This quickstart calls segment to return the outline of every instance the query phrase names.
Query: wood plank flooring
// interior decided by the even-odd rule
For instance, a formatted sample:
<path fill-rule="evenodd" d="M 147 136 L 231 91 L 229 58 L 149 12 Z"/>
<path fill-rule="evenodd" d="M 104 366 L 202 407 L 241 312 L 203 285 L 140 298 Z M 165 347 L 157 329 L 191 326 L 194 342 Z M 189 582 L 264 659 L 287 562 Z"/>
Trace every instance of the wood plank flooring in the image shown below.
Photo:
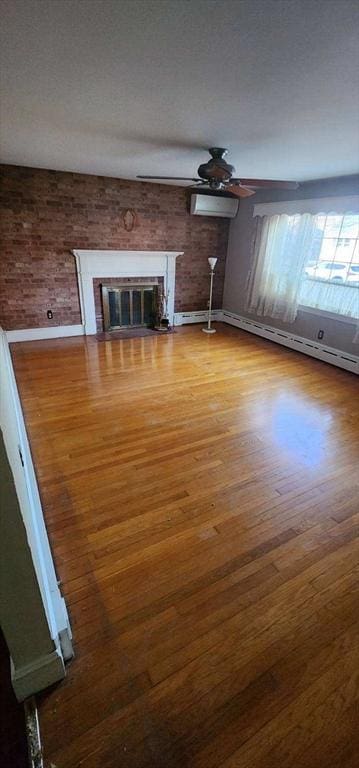
<path fill-rule="evenodd" d="M 218 324 L 218 334 L 208 338 L 198 326 L 184 327 L 171 336 L 98 343 L 93 337 L 13 344 L 12 353 L 57 568 L 71 616 L 76 655 L 64 682 L 39 698 L 40 718 L 46 766 L 60 768 L 352 768 L 359 764 L 359 596 L 358 379 L 351 374 L 237 330 Z"/>

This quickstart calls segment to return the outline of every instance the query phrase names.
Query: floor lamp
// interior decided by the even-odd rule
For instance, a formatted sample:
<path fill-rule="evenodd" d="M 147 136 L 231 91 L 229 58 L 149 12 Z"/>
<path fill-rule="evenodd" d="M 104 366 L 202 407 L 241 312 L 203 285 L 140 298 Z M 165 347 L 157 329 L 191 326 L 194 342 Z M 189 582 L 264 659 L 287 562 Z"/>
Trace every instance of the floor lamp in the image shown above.
<path fill-rule="evenodd" d="M 210 267 L 210 292 L 208 310 L 208 324 L 206 328 L 202 328 L 202 331 L 206 333 L 211 334 L 215 333 L 217 331 L 211 327 L 211 321 L 212 301 L 213 283 L 214 269 L 217 261 L 217 257 L 209 257 L 208 260 Z"/>

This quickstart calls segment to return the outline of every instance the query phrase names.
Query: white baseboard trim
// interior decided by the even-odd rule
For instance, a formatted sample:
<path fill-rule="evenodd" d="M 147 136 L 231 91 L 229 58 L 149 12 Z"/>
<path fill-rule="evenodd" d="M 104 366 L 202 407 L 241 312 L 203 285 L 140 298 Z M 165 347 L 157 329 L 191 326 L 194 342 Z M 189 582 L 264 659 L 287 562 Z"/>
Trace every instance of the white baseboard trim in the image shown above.
<path fill-rule="evenodd" d="M 201 311 L 183 312 L 179 312 L 174 314 L 174 325 L 179 326 L 184 324 L 195 323 L 208 322 L 208 310 L 203 310 Z M 216 310 L 212 310 L 211 316 L 214 321 L 222 321 L 222 310 Z"/>
<path fill-rule="evenodd" d="M 17 668 L 11 662 L 11 669 L 12 685 L 18 700 L 22 701 L 38 692 L 63 679 L 65 675 L 65 668 L 63 659 L 60 653 L 56 649 L 54 651 L 42 657 L 36 659 L 33 663 Z"/>
<path fill-rule="evenodd" d="M 231 325 L 252 333 L 323 361 L 357 374 L 359 373 L 359 357 L 334 348 L 323 345 L 315 341 L 286 332 L 271 326 L 266 325 L 250 319 L 225 310 L 222 311 L 222 321 Z"/>
<path fill-rule="evenodd" d="M 65 601 L 61 593 L 49 544 L 40 497 L 18 391 L 6 334 L 0 328 L 1 416 L 1 424 L 6 452 L 11 470 L 19 503 L 19 508 L 31 554 L 31 560 L 26 567 L 24 577 L 34 579 L 40 591 L 41 601 L 33 602 L 33 611 L 27 615 L 28 624 L 23 631 L 30 637 L 28 648 L 23 646 L 21 654 L 16 654 L 16 665 L 13 671 L 14 687 L 19 696 L 28 696 L 64 676 L 64 661 L 73 655 L 71 640 L 71 630 Z M 16 626 L 12 625 L 7 634 L 6 638 L 10 654 L 16 645 Z M 42 620 L 42 628 L 38 630 L 37 641 L 34 647 L 31 643 L 31 614 L 36 625 Z M 22 617 L 25 606 L 21 604 L 20 593 L 16 596 L 20 602 L 16 607 Z M 33 683 L 36 687 L 32 691 Z"/>
<path fill-rule="evenodd" d="M 84 334 L 84 326 L 81 324 L 77 325 L 53 326 L 48 327 L 23 329 L 19 330 L 6 331 L 7 339 L 9 343 L 57 338 L 75 336 Z"/>
<path fill-rule="evenodd" d="M 359 374 L 359 357 L 334 348 L 328 347 L 312 340 L 294 335 L 271 326 L 266 325 L 231 312 L 217 309 L 212 311 L 212 317 L 214 321 L 221 321 L 268 339 L 298 351 L 355 373 Z M 9 343 L 84 335 L 84 325 L 77 325 L 57 326 L 7 331 L 6 335 Z M 208 322 L 208 310 L 197 311 L 180 312 L 174 313 L 174 326 L 180 326 L 186 324 Z"/>
<path fill-rule="evenodd" d="M 85 331 L 83 324 L 77 325 L 55 326 L 40 328 L 34 328 L 6 331 L 6 336 L 9 343 L 68 337 L 73 336 L 84 335 Z M 203 311 L 183 312 L 174 313 L 174 325 L 179 326 L 185 324 L 207 322 L 208 318 L 208 309 Z M 212 320 L 217 321 L 222 320 L 222 310 L 212 310 Z"/>

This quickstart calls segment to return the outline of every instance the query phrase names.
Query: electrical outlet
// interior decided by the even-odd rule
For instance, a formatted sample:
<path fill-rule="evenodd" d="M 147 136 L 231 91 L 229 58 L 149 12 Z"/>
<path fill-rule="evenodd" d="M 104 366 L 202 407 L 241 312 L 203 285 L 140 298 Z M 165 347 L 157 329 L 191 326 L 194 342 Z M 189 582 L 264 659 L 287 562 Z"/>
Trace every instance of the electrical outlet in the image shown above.
<path fill-rule="evenodd" d="M 323 339 L 324 335 L 324 331 L 323 330 L 319 330 L 318 332 L 318 336 L 316 337 L 320 340 Z"/>
<path fill-rule="evenodd" d="M 48 310 L 47 313 L 47 317 L 49 320 L 53 319 L 53 312 L 50 310 Z"/>

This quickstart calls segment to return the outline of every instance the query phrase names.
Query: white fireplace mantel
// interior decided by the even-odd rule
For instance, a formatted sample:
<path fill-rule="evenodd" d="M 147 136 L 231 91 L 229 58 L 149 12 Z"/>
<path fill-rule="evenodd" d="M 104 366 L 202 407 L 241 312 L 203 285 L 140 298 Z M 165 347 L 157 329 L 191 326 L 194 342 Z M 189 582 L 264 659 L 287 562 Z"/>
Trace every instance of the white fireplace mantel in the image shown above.
<path fill-rule="evenodd" d="M 76 262 L 82 320 L 85 334 L 96 334 L 96 317 L 93 278 L 119 277 L 163 277 L 165 290 L 169 294 L 168 301 L 168 317 L 173 324 L 174 314 L 175 276 L 176 258 L 184 252 L 162 251 L 133 251 L 111 250 L 73 250 Z"/>

